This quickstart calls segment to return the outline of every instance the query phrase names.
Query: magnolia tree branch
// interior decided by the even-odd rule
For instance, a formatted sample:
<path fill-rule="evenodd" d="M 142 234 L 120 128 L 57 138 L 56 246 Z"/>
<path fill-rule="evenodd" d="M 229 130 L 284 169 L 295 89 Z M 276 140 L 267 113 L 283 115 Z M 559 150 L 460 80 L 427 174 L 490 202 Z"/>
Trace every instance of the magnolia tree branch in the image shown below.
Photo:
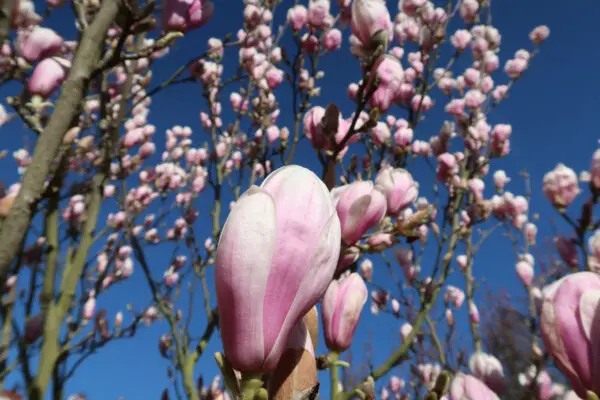
<path fill-rule="evenodd" d="M 181 370 L 184 389 L 189 400 L 198 400 L 199 396 L 195 386 L 193 371 L 195 364 L 195 356 L 190 356 L 188 350 L 184 345 L 182 339 L 178 333 L 177 324 L 171 308 L 166 305 L 159 295 L 159 290 L 154 281 L 151 274 L 151 270 L 139 241 L 134 235 L 130 235 L 130 239 L 136 258 L 142 267 L 152 294 L 154 300 L 161 314 L 166 318 L 170 328 L 175 348 L 175 354 L 176 366 Z"/>
<path fill-rule="evenodd" d="M 436 261 L 436 267 L 441 263 L 441 275 L 437 282 L 432 283 L 426 291 L 429 291 L 429 295 L 426 295 L 419 312 L 412 326 L 412 330 L 407 336 L 400 347 L 395 351 L 378 367 L 372 371 L 370 375 L 375 381 L 381 378 L 406 359 L 414 339 L 427 319 L 431 310 L 435 304 L 443 286 L 447 279 L 450 273 L 450 267 L 460 234 L 460 221 L 459 208 L 463 200 L 465 193 L 462 189 L 457 191 L 449 207 L 452 218 L 451 231 L 446 251 L 442 259 Z M 360 390 L 360 384 L 343 394 L 343 399 L 348 400 L 354 397 Z M 464 167 L 462 174 L 463 178 L 470 172 Z M 443 242 L 439 247 L 443 246 Z"/>
<path fill-rule="evenodd" d="M 53 176 L 56 160 L 60 160 L 65 150 L 61 145 L 65 134 L 79 114 L 82 101 L 88 89 L 88 85 L 94 74 L 102 55 L 104 47 L 104 39 L 108 30 L 120 14 L 129 12 L 123 0 L 105 0 L 90 26 L 84 31 L 70 71 L 55 109 L 46 127 L 37 142 L 32 160 L 24 176 L 21 188 L 0 231 L 0 286 L 4 285 L 12 262 L 16 257 L 20 244 L 24 238 L 32 216 L 33 208 L 44 192 L 47 180 Z"/>
<path fill-rule="evenodd" d="M 0 340 L 0 372 L 0 388 L 1 390 L 4 382 L 4 377 L 9 373 L 12 368 L 8 366 L 8 361 L 11 337 L 13 312 L 14 312 L 14 305 L 17 292 L 17 288 L 15 284 L 10 290 L 6 304 L 1 305 L 2 328 Z M 18 358 L 14 360 L 18 363 Z"/>
<path fill-rule="evenodd" d="M 4 43 L 8 37 L 11 23 L 12 16 L 17 6 L 17 0 L 3 0 L 0 6 L 0 43 Z"/>

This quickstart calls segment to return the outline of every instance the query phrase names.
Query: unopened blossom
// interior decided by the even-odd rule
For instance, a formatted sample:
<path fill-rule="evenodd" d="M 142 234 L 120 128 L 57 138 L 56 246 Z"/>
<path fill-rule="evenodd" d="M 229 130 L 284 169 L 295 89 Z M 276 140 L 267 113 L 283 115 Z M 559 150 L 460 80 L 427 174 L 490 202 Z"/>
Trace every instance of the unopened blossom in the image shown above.
<path fill-rule="evenodd" d="M 366 286 L 362 278 L 357 273 L 353 273 L 348 276 L 336 281 L 331 282 L 325 294 L 322 304 L 322 316 L 326 342 L 328 348 L 335 351 L 341 352 L 346 350 L 350 345 L 364 305 L 367 301 L 368 293 Z"/>
<path fill-rule="evenodd" d="M 393 246 L 394 240 L 394 236 L 390 233 L 380 232 L 372 235 L 366 240 L 367 244 L 371 249 L 371 250 L 376 252 L 384 250 Z"/>
<path fill-rule="evenodd" d="M 411 98 L 411 107 L 413 111 L 418 112 L 422 112 L 431 110 L 433 108 L 434 104 L 433 100 L 428 95 L 424 96 L 420 95 L 421 94 L 417 94 Z"/>
<path fill-rule="evenodd" d="M 528 245 L 534 245 L 536 241 L 536 237 L 538 230 L 537 226 L 530 222 L 525 225 L 523 232 Z"/>
<path fill-rule="evenodd" d="M 445 313 L 445 319 L 449 327 L 452 327 L 454 324 L 454 318 L 452 310 L 450 308 L 446 308 Z"/>
<path fill-rule="evenodd" d="M 403 324 L 402 325 L 400 329 L 400 333 L 402 340 L 402 341 L 406 341 L 408 337 L 411 333 L 413 329 L 412 325 L 409 323 L 407 322 Z"/>
<path fill-rule="evenodd" d="M 388 386 L 389 387 L 391 392 L 395 394 L 399 394 L 404 387 L 405 385 L 405 381 L 394 375 L 394 376 L 391 377 L 389 381 Z"/>
<path fill-rule="evenodd" d="M 550 33 L 550 31 L 548 27 L 544 25 L 540 25 L 532 30 L 529 36 L 530 40 L 535 44 L 538 45 L 544 42 L 548 37 Z"/>
<path fill-rule="evenodd" d="M 394 103 L 400 99 L 403 82 L 404 73 L 401 63 L 395 58 L 389 55 L 380 57 L 374 67 L 376 71 L 375 75 L 377 79 L 378 85 L 371 97 L 370 102 L 372 107 L 377 107 L 382 113 L 387 111 Z M 375 79 L 371 78 L 372 82 Z"/>
<path fill-rule="evenodd" d="M 115 329 L 119 330 L 123 322 L 123 314 L 120 310 L 115 316 L 114 323 Z"/>
<path fill-rule="evenodd" d="M 478 12 L 479 8 L 479 4 L 477 0 L 462 0 L 460 7 L 460 15 L 466 23 L 470 23 L 474 22 Z"/>
<path fill-rule="evenodd" d="M 309 3 L 307 17 L 308 24 L 312 27 L 316 29 L 322 29 L 326 28 L 330 26 L 332 22 L 332 17 L 330 13 L 330 0 L 309 0 Z"/>
<path fill-rule="evenodd" d="M 208 22 L 212 16 L 214 11 L 214 6 L 211 0 L 164 0 L 163 4 L 162 17 L 163 29 L 170 31 L 177 31 L 186 32 L 192 29 L 199 28 Z"/>
<path fill-rule="evenodd" d="M 302 29 L 306 24 L 308 20 L 308 12 L 306 8 L 302 5 L 296 5 L 288 10 L 287 15 L 287 20 L 291 27 L 294 31 L 298 31 Z"/>
<path fill-rule="evenodd" d="M 322 39 L 323 41 L 323 47 L 327 50 L 332 51 L 336 50 L 341 47 L 342 39 L 342 32 L 338 29 L 331 29 L 326 32 Z"/>
<path fill-rule="evenodd" d="M 458 373 L 453 379 L 450 386 L 449 396 L 449 400 L 499 400 L 499 397 L 487 386 L 480 380 L 473 376 L 462 373 Z"/>
<path fill-rule="evenodd" d="M 486 99 L 486 97 L 480 90 L 476 89 L 471 89 L 466 93 L 465 98 L 465 103 L 466 107 L 473 109 L 475 109 L 479 108 L 483 104 Z"/>
<path fill-rule="evenodd" d="M 467 256 L 463 254 L 456 256 L 456 261 L 460 269 L 464 271 L 466 269 L 468 262 Z"/>
<path fill-rule="evenodd" d="M 325 110 L 323 107 L 315 106 L 306 113 L 303 118 L 303 129 L 305 134 L 315 149 L 327 149 L 331 150 L 335 147 L 335 143 L 341 142 L 346 135 L 348 131 L 350 124 L 349 122 L 343 119 L 341 115 L 339 117 L 337 132 L 324 132 L 322 121 L 325 114 Z M 335 142 L 332 141 L 330 135 L 333 134 Z M 353 140 L 358 140 L 358 135 L 357 137 Z M 353 142 L 352 138 L 349 142 Z"/>
<path fill-rule="evenodd" d="M 25 32 L 20 32 L 18 38 L 18 48 L 19 52 L 28 62 L 32 63 L 41 59 L 53 56 L 60 50 L 63 44 L 63 38 L 51 29 L 37 26 Z"/>
<path fill-rule="evenodd" d="M 533 280 L 534 274 L 534 268 L 532 264 L 523 260 L 516 263 L 516 271 L 518 276 L 522 282 L 526 286 L 530 286 Z"/>
<path fill-rule="evenodd" d="M 593 328 L 600 317 L 600 275 L 585 271 L 568 275 L 544 289 L 544 302 L 542 307 L 540 328 L 545 346 L 558 367 L 566 376 L 575 392 L 582 398 L 586 398 L 586 391 L 600 393 L 600 353 L 594 344 L 598 341 L 596 328 Z"/>
<path fill-rule="evenodd" d="M 486 73 L 490 74 L 497 70 L 499 67 L 500 61 L 498 55 L 494 52 L 490 50 L 491 51 L 486 51 L 483 56 L 483 61 L 482 59 L 484 69 Z"/>
<path fill-rule="evenodd" d="M 472 302 L 469 306 L 469 313 L 470 321 L 475 324 L 478 324 L 480 321 L 480 315 L 477 306 L 473 303 Z"/>
<path fill-rule="evenodd" d="M 388 292 L 381 290 L 375 290 L 371 292 L 371 299 L 372 303 L 371 308 L 371 312 L 376 315 L 378 314 L 380 310 L 385 310 L 390 296 Z"/>
<path fill-rule="evenodd" d="M 432 388 L 442 370 L 439 364 L 426 363 L 428 364 L 419 364 L 417 367 L 418 372 L 418 376 L 427 388 Z"/>
<path fill-rule="evenodd" d="M 495 186 L 498 191 L 502 191 L 503 190 L 505 185 L 511 180 L 506 174 L 504 170 L 498 170 L 494 172 L 493 177 L 494 182 Z"/>
<path fill-rule="evenodd" d="M 449 180 L 459 172 L 459 166 L 455 156 L 449 153 L 442 153 L 438 158 L 437 179 L 443 182 L 445 182 Z"/>
<path fill-rule="evenodd" d="M 504 374 L 503 367 L 500 361 L 492 355 L 481 352 L 476 352 L 471 357 L 469 361 L 469 368 L 474 376 L 482 381 L 491 389 L 498 394 L 502 394 L 506 385 Z"/>
<path fill-rule="evenodd" d="M 360 270 L 361 274 L 366 281 L 369 282 L 371 281 L 373 272 L 373 263 L 370 259 L 366 258 L 360 263 Z"/>
<path fill-rule="evenodd" d="M 385 387 L 381 389 L 380 396 L 381 400 L 389 400 L 390 396 L 388 391 Z"/>
<path fill-rule="evenodd" d="M 289 334 L 296 323 L 324 294 L 336 269 L 340 251 L 341 229 L 333 201 L 327 188 L 321 180 L 309 170 L 298 166 L 288 166 L 279 169 L 269 175 L 260 187 L 252 187 L 234 205 L 223 229 L 217 249 L 215 276 L 217 297 L 220 313 L 220 325 L 225 353 L 234 368 L 238 370 L 255 372 L 273 370 L 279 361 Z M 248 291 L 249 284 L 256 290 Z"/>
<path fill-rule="evenodd" d="M 398 300 L 394 299 L 391 300 L 390 304 L 392 308 L 392 312 L 395 314 L 393 315 L 399 316 L 400 314 L 400 303 Z"/>
<path fill-rule="evenodd" d="M 401 127 L 395 132 L 393 136 L 395 145 L 401 148 L 409 148 L 413 139 L 414 135 L 413 129 L 406 127 Z M 413 150 L 414 153 L 420 153 L 417 151 Z"/>
<path fill-rule="evenodd" d="M 513 59 L 507 60 L 504 69 L 508 76 L 514 79 L 520 77 L 523 72 L 527 69 L 528 65 L 528 60 L 521 58 L 515 58 Z"/>
<path fill-rule="evenodd" d="M 457 50 L 462 51 L 466 49 L 469 45 L 471 41 L 472 37 L 471 33 L 467 30 L 462 29 L 457 31 L 451 36 L 450 40 L 452 44 Z"/>
<path fill-rule="evenodd" d="M 468 186 L 477 201 L 482 201 L 483 199 L 483 192 L 485 188 L 485 184 L 482 179 L 477 178 L 473 178 L 475 179 L 470 179 L 468 182 Z"/>
<path fill-rule="evenodd" d="M 552 382 L 552 379 L 546 370 L 537 371 L 536 365 L 531 365 L 525 372 L 518 375 L 518 380 L 520 385 L 525 387 L 531 385 L 535 379 L 535 398 L 538 400 L 551 400 L 564 393 L 564 389 L 562 389 Z"/>
<path fill-rule="evenodd" d="M 419 189 L 418 184 L 413 179 L 411 174 L 407 171 L 403 169 L 396 169 L 388 166 L 381 169 L 377 175 L 375 181 L 375 185 L 385 196 L 387 203 L 387 215 L 397 215 L 403 209 L 407 207 L 417 199 Z"/>
<path fill-rule="evenodd" d="M 85 303 L 83 309 L 82 315 L 84 319 L 88 320 L 92 318 L 93 318 L 95 312 L 96 302 L 95 296 L 92 293 Z"/>
<path fill-rule="evenodd" d="M 371 129 L 371 137 L 373 141 L 376 145 L 381 145 L 387 143 L 391 137 L 391 133 L 390 129 L 388 125 L 382 122 L 378 122 L 376 126 Z"/>
<path fill-rule="evenodd" d="M 364 181 L 356 181 L 350 184 L 339 187 L 332 190 L 332 194 L 340 221 L 342 229 L 342 239 L 346 243 L 350 245 L 360 240 L 362 236 L 376 225 L 385 216 L 387 208 L 386 203 L 386 197 L 381 191 L 374 187 L 372 182 Z"/>
<path fill-rule="evenodd" d="M 209 54 L 213 57 L 222 57 L 224 52 L 223 42 L 219 39 L 215 38 L 211 38 L 208 40 L 208 44 Z"/>
<path fill-rule="evenodd" d="M 60 87 L 65 79 L 66 79 L 67 73 L 71 65 L 70 61 L 62 58 L 54 57 L 42 60 L 35 68 L 27 83 L 28 91 L 33 95 L 39 95 L 45 98 L 49 97 L 52 93 Z"/>
<path fill-rule="evenodd" d="M 391 17 L 387 8 L 385 0 L 355 0 L 352 4 L 352 12 L 351 29 L 352 33 L 358 40 L 359 46 L 367 50 L 375 50 L 380 44 L 386 47 L 393 37 Z"/>
<path fill-rule="evenodd" d="M 460 289 L 454 286 L 449 285 L 446 289 L 446 291 L 444 295 L 444 299 L 445 303 L 453 304 L 456 308 L 460 308 L 463 303 L 465 299 L 465 293 Z"/>

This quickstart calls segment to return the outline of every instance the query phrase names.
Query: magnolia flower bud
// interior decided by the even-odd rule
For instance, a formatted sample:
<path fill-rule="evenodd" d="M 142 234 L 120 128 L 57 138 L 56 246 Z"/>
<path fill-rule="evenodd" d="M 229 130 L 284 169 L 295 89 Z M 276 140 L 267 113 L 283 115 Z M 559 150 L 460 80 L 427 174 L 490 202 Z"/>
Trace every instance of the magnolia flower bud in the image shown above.
<path fill-rule="evenodd" d="M 365 284 L 361 277 L 357 273 L 353 273 L 346 277 L 332 282 L 326 292 L 322 304 L 322 313 L 326 342 L 328 348 L 339 352 L 345 351 L 350 345 L 353 335 L 358 323 L 362 309 L 368 297 L 368 292 Z"/>
<path fill-rule="evenodd" d="M 330 194 L 323 182 L 309 170 L 298 166 L 287 166 L 279 169 L 268 176 L 260 187 L 253 186 L 234 205 L 223 229 L 217 249 L 215 275 L 216 291 L 220 314 L 220 325 L 225 353 L 234 368 L 243 372 L 264 372 L 273 370 L 277 365 L 294 323 L 321 299 L 334 274 L 340 252 L 341 232 L 340 223 Z M 257 290 L 248 291 L 249 285 Z M 256 332 L 252 336 L 246 332 Z"/>

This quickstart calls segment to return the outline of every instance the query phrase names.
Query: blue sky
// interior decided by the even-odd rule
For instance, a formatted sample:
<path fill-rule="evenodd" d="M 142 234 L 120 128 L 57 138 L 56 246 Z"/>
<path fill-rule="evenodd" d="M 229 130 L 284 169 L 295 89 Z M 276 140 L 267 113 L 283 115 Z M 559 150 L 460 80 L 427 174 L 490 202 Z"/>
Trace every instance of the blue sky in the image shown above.
<path fill-rule="evenodd" d="M 504 0 L 494 2 L 494 24 L 502 34 L 502 49 L 500 56 L 502 63 L 521 47 L 528 47 L 528 34 L 535 25 L 546 24 L 551 28 L 550 38 L 509 97 L 490 117 L 490 123 L 511 123 L 513 128 L 510 157 L 494 164 L 495 168 L 504 168 L 513 179 L 507 188 L 517 193 L 524 189 L 517 173 L 524 168 L 531 174 L 534 195 L 530 209 L 541 214 L 539 239 L 550 236 L 552 219 L 565 229 L 541 194 L 541 178 L 560 161 L 578 172 L 588 168 L 592 154 L 598 146 L 599 134 L 597 116 L 599 105 L 600 81 L 594 73 L 600 60 L 600 47 L 596 45 L 600 5 L 592 0 L 569 2 L 553 0 Z M 116 399 L 119 395 L 132 400 L 158 398 L 163 388 L 169 386 L 166 376 L 167 361 L 162 360 L 158 352 L 158 337 L 166 331 L 166 324 L 158 323 L 148 328 L 140 329 L 135 339 L 112 343 L 84 364 L 68 386 L 68 393 L 83 391 L 92 399 Z M 208 37 L 221 37 L 230 32 L 235 33 L 241 24 L 241 0 L 215 0 L 215 15 L 208 25 L 191 33 L 177 43 L 170 56 L 158 61 L 154 70 L 153 84 L 162 81 L 184 62 L 204 51 Z M 199 86 L 188 85 L 169 89 L 153 99 L 150 121 L 157 126 L 157 138 L 161 138 L 165 129 L 177 124 L 191 126 L 194 130 L 193 140 L 199 145 L 207 139 L 199 123 L 199 112 L 205 109 Z M 514 259 L 507 239 L 499 235 L 487 242 L 475 262 L 474 275 L 485 282 L 486 287 L 506 289 L 517 296 L 524 294 L 514 272 Z M 323 106 L 336 101 L 346 117 L 352 110 L 346 95 L 347 84 L 359 79 L 358 63 L 349 55 L 346 36 L 342 49 L 324 59 L 320 65 L 326 76 L 321 85 L 323 95 L 312 103 Z M 399 328 L 402 323 L 387 315 L 371 316 L 367 304 L 355 340 L 355 354 L 361 354 L 366 343 L 373 338 L 375 344 L 374 361 L 377 366 L 399 343 Z M 106 307 L 111 315 L 131 302 L 139 309 L 147 304 L 149 292 L 140 278 L 115 287 L 112 296 L 99 298 L 98 307 Z M 21 123 L 13 121 L 0 129 L 0 147 L 12 150 L 32 140 Z M 215 335 L 195 372 L 210 383 L 217 370 L 211 355 L 221 347 Z M 48 26 L 72 38 L 74 32 L 69 12 L 61 11 L 49 20 Z M 416 139 L 428 138 L 440 128 L 441 113 L 431 113 L 425 123 L 416 130 Z M 296 163 L 315 168 L 319 166 L 312 150 L 304 142 L 297 154 Z M 11 184 L 17 178 L 12 157 L 0 161 L 0 179 Z M 160 276 L 168 261 L 164 251 L 151 253 L 156 275 Z M 431 181 L 431 175 L 423 163 L 416 163 L 414 172 L 425 188 Z M 284 92 L 278 98 L 282 108 L 281 126 L 291 126 L 289 107 Z M 208 235 L 206 207 L 200 206 L 202 214 L 195 228 L 204 236 Z M 200 302 L 196 307 L 198 315 L 192 330 L 199 335 L 204 331 Z M 374 280 L 382 282 L 387 278 L 382 265 L 376 262 Z M 327 399 L 327 376 L 322 375 L 322 397 Z M 225 76 L 232 74 L 234 62 L 225 62 Z M 458 322 L 465 320 L 466 308 L 457 313 Z M 3 95 L 15 94 L 11 87 L 0 90 Z M 388 1 L 390 11 L 396 13 L 396 2 Z M 486 195 L 491 195 L 492 181 L 487 181 Z M 468 332 L 464 330 L 458 334 L 469 342 Z M 393 115 L 402 116 L 402 110 L 392 109 Z M 275 18 L 281 18 L 284 10 L 281 6 Z M 209 196 L 207 191 L 202 200 L 208 205 Z M 326 351 L 324 344 L 320 343 L 319 354 Z M 501 83 L 504 78 L 501 73 L 496 80 Z M 462 287 L 462 277 L 454 278 Z M 134 274 L 141 278 L 139 267 Z M 231 59 L 238 57 L 230 52 Z M 227 108 L 227 98 L 222 103 Z"/>

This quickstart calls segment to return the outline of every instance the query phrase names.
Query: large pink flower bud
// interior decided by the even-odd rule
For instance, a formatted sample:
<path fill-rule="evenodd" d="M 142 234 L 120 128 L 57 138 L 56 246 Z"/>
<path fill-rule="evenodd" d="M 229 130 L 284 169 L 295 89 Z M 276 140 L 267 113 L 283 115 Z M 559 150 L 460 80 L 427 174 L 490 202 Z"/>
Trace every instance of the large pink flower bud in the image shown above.
<path fill-rule="evenodd" d="M 214 10 L 214 6 L 211 0 L 164 0 L 163 6 L 162 17 L 163 29 L 170 31 L 178 31 L 183 32 L 203 26 L 212 17 Z"/>
<path fill-rule="evenodd" d="M 542 306 L 540 327 L 546 348 L 553 358 L 556 364 L 569 380 L 573 388 L 581 398 L 585 398 L 587 390 L 600 394 L 600 348 L 597 344 L 600 337 L 598 329 L 600 325 L 600 275 L 588 271 L 571 274 L 563 278 L 544 289 L 544 301 Z"/>
<path fill-rule="evenodd" d="M 362 236 L 380 222 L 385 215 L 387 209 L 385 196 L 378 190 L 374 188 L 372 183 L 367 181 L 357 181 L 347 185 L 333 189 L 332 193 L 342 228 L 342 240 L 350 245 L 360 240 Z"/>
<path fill-rule="evenodd" d="M 386 5 L 385 0 L 355 0 L 352 5 L 352 12 L 351 29 L 352 33 L 360 42 L 363 48 L 369 49 L 373 49 L 382 44 L 386 47 L 393 37 L 393 27 L 390 15 Z"/>
<path fill-rule="evenodd" d="M 500 361 L 495 357 L 486 353 L 478 352 L 472 355 L 469 361 L 469 368 L 474 376 L 482 381 L 497 394 L 502 394 L 505 387 L 505 380 L 503 367 Z"/>
<path fill-rule="evenodd" d="M 471 375 L 467 375 L 459 372 L 454 378 L 450 386 L 449 397 L 450 400 L 498 400 L 499 398 L 495 393 L 480 380 Z"/>
<path fill-rule="evenodd" d="M 368 292 L 365 283 L 358 273 L 353 273 L 348 276 L 338 281 L 332 281 L 325 294 L 322 304 L 322 317 L 325 334 L 326 344 L 329 349 L 341 352 L 346 350 L 350 345 L 353 335 L 358 323 L 363 307 L 366 302 L 368 296 Z"/>
<path fill-rule="evenodd" d="M 55 55 L 60 49 L 63 44 L 63 38 L 51 29 L 37 26 L 30 31 L 19 34 L 18 48 L 20 53 L 27 61 L 31 63 L 38 60 Z"/>
<path fill-rule="evenodd" d="M 285 347 L 290 331 L 305 313 L 319 301 L 325 292 L 335 272 L 340 251 L 341 227 L 330 193 L 322 181 L 310 170 L 297 166 L 286 166 L 270 174 L 260 187 L 251 187 L 234 205 L 224 226 L 216 253 L 215 282 L 224 352 L 234 368 L 243 372 L 271 371 L 275 367 Z"/>
<path fill-rule="evenodd" d="M 403 209 L 407 207 L 417 199 L 418 195 L 418 184 L 413 179 L 410 173 L 403 169 L 395 169 L 389 166 L 381 169 L 375 180 L 376 187 L 385 195 L 387 203 L 387 211 L 388 215 L 396 215 Z"/>
<path fill-rule="evenodd" d="M 543 190 L 545 195 L 554 206 L 560 209 L 563 209 L 569 206 L 580 191 L 578 184 L 578 178 L 574 171 L 562 164 L 558 164 L 556 168 L 545 175 L 543 179 Z"/>
<path fill-rule="evenodd" d="M 55 90 L 59 88 L 67 76 L 67 72 L 71 65 L 68 60 L 56 57 L 51 58 L 47 58 L 40 62 L 35 68 L 27 84 L 28 90 L 32 95 L 39 95 L 45 98 L 49 97 Z"/>

